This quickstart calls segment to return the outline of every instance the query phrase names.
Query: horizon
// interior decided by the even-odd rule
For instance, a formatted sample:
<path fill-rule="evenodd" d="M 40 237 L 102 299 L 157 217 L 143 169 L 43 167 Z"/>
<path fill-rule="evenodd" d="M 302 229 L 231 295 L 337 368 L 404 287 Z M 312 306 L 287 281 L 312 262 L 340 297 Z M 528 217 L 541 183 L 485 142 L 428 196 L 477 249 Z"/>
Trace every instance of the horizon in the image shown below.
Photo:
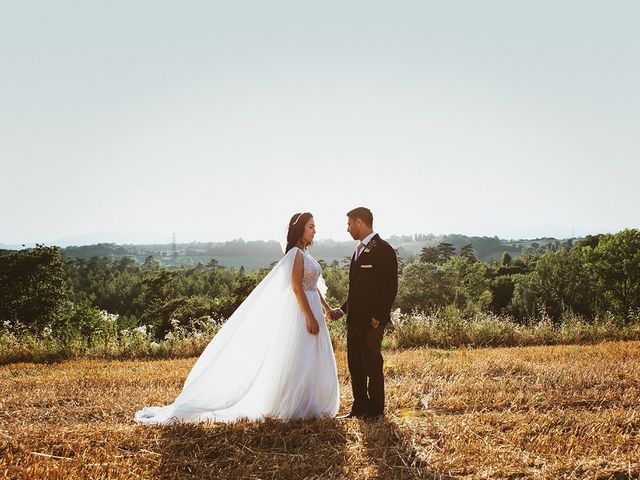
<path fill-rule="evenodd" d="M 588 235 L 611 234 L 616 233 L 619 231 L 603 232 L 593 232 L 578 236 L 568 236 L 564 237 L 556 236 L 541 235 L 529 237 L 504 237 L 496 235 L 472 235 L 456 232 L 442 233 L 420 232 L 384 235 L 374 229 L 378 233 L 385 239 L 406 237 L 419 235 L 439 237 L 444 237 L 452 235 L 458 235 L 470 238 L 493 238 L 497 237 L 500 240 L 512 242 L 525 241 L 532 241 L 546 239 L 552 239 L 560 241 L 573 240 L 583 238 Z M 21 246 L 26 248 L 30 248 L 38 244 L 49 246 L 58 246 L 62 248 L 91 246 L 101 244 L 130 245 L 171 245 L 173 242 L 173 236 L 165 241 L 113 241 L 108 239 L 86 243 L 72 243 L 63 239 L 59 239 L 55 241 L 39 241 L 15 243 L 0 242 L 0 247 L 9 247 L 9 249 L 15 249 Z M 240 237 L 217 240 L 200 240 L 180 241 L 176 234 L 176 245 L 181 245 L 215 243 L 221 243 L 241 241 L 248 243 L 251 242 L 275 242 L 283 245 L 283 240 L 279 240 L 274 238 L 248 238 Z M 315 238 L 313 242 L 327 242 L 346 243 L 355 241 L 347 236 L 343 239 L 339 239 L 328 237 Z M 420 242 L 425 240 L 411 240 Z M 90 232 L 87 236 L 93 236 Z"/>

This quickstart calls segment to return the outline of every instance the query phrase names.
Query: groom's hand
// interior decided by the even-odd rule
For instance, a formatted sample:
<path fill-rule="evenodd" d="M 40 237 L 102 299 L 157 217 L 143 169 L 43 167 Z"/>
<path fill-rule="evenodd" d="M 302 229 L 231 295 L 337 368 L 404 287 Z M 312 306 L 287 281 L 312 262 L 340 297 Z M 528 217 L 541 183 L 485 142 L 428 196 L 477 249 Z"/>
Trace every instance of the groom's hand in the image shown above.
<path fill-rule="evenodd" d="M 378 327 L 380 323 L 378 320 L 372 317 L 371 320 L 371 325 L 374 329 Z"/>

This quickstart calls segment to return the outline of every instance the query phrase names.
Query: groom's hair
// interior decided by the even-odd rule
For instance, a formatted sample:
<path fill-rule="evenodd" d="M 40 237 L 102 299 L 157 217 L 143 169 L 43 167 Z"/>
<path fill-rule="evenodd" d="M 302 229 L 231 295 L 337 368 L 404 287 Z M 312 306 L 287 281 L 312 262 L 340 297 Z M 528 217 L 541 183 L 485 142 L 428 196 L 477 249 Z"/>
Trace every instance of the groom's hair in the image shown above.
<path fill-rule="evenodd" d="M 359 219 L 363 221 L 370 229 L 373 224 L 373 214 L 368 208 L 364 207 L 357 207 L 347 213 L 347 216 L 352 219 Z"/>

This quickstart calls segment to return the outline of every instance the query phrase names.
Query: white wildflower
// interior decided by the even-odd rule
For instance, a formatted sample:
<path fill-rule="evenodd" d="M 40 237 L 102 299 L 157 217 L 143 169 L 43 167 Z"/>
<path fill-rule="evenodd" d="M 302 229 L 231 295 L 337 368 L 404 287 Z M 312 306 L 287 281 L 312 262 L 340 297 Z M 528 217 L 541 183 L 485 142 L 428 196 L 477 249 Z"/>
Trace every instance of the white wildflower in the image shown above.
<path fill-rule="evenodd" d="M 133 332 L 145 335 L 147 334 L 147 327 L 146 325 L 142 325 L 133 329 Z"/>
<path fill-rule="evenodd" d="M 119 317 L 119 315 L 117 314 L 112 314 L 110 313 L 106 310 L 102 310 L 100 313 L 103 321 L 111 323 L 115 323 Z"/>

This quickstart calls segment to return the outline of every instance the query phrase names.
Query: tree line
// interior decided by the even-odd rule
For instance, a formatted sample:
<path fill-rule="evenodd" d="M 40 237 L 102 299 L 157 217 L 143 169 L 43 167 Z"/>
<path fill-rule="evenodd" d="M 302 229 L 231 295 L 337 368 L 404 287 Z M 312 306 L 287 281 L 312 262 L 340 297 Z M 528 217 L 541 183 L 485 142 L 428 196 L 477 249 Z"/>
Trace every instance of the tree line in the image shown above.
<path fill-rule="evenodd" d="M 62 249 L 62 253 L 67 256 L 88 260 L 94 257 L 105 257 L 112 260 L 133 259 L 139 264 L 143 264 L 148 256 L 153 256 L 161 265 L 169 267 L 182 266 L 194 266 L 199 263 L 206 264 L 214 258 L 222 266 L 238 268 L 242 266 L 250 271 L 268 265 L 282 256 L 282 246 L 277 241 L 247 241 L 238 239 L 224 242 L 200 242 L 144 245 L 107 243 L 79 246 L 69 246 Z M 548 250 L 572 245 L 572 239 L 560 240 L 553 238 L 545 238 L 525 240 L 506 240 L 495 237 L 466 236 L 458 234 L 436 235 L 415 234 L 413 235 L 393 235 L 386 239 L 397 251 L 402 258 L 417 257 L 424 246 L 434 246 L 440 243 L 451 243 L 457 250 L 468 244 L 473 248 L 475 257 L 482 261 L 489 262 L 496 260 L 506 251 L 516 257 L 524 253 L 543 253 Z M 314 256 L 330 263 L 352 254 L 354 248 L 354 241 L 339 241 L 328 239 L 318 239 L 313 246 Z"/>
<path fill-rule="evenodd" d="M 499 262 L 484 263 L 476 260 L 472 247 L 468 245 L 456 251 L 452 244 L 444 243 L 423 249 L 418 259 L 402 265 L 397 306 L 405 311 L 416 310 L 430 312 L 451 305 L 469 314 L 479 311 L 489 311 L 510 316 L 521 322 L 545 315 L 558 322 L 564 312 L 569 311 L 594 320 L 610 314 L 624 324 L 640 307 L 640 231 L 628 229 L 615 234 L 588 236 L 575 242 L 568 242 L 542 252 L 529 251 L 515 258 L 506 251 Z"/>
<path fill-rule="evenodd" d="M 0 320 L 2 329 L 21 329 L 32 334 L 52 334 L 61 338 L 84 337 L 90 342 L 93 335 L 105 326 L 105 315 L 112 315 L 115 329 L 149 328 L 159 340 L 177 323 L 186 329 L 197 329 L 200 321 L 220 323 L 227 319 L 274 265 L 247 272 L 242 268 L 223 267 L 215 259 L 192 266 L 164 267 L 151 255 L 142 264 L 127 256 L 116 260 L 103 257 L 78 258 L 63 254 L 60 248 L 40 245 L 34 248 L 17 251 L 0 251 Z M 640 231 L 628 229 L 614 234 L 594 235 L 542 251 L 530 250 L 516 257 L 505 251 L 499 261 L 483 262 L 478 260 L 473 245 L 456 246 L 449 242 L 423 247 L 418 256 L 399 257 L 399 290 L 395 306 L 405 313 L 418 312 L 431 314 L 449 307 L 469 316 L 479 312 L 492 312 L 525 324 L 547 317 L 557 324 L 562 321 L 563 313 L 569 311 L 591 321 L 610 316 L 623 325 L 640 310 Z M 349 256 L 340 260 L 320 261 L 328 288 L 328 300 L 335 304 L 342 303 L 347 293 Z"/>

